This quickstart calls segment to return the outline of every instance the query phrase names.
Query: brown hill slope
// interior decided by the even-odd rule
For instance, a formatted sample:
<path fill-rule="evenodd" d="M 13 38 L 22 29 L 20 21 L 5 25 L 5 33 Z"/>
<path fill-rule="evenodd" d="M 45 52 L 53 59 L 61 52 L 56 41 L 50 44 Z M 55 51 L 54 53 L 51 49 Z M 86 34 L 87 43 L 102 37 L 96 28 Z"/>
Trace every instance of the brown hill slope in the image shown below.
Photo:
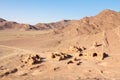
<path fill-rule="evenodd" d="M 11 29 L 22 30 L 20 29 L 25 30 L 37 30 L 50 29 L 63 28 L 67 28 L 62 31 L 65 32 L 67 31 L 65 30 L 71 31 L 71 30 L 75 32 L 76 34 L 76 31 L 80 33 L 81 34 L 87 33 L 85 34 L 93 33 L 97 33 L 101 31 L 111 29 L 118 26 L 119 24 L 120 26 L 120 13 L 118 12 L 117 12 L 110 10 L 106 9 L 108 10 L 103 10 L 102 12 L 95 16 L 89 17 L 84 17 L 83 19 L 79 20 L 63 20 L 58 22 L 50 23 L 39 23 L 35 25 L 23 24 L 22 24 L 15 22 L 7 21 L 1 18 L 0 19 L 0 30 Z"/>
<path fill-rule="evenodd" d="M 58 22 L 48 23 L 49 24 L 39 23 L 35 25 L 38 29 L 51 29 L 64 27 L 71 21 L 69 20 L 62 20 Z"/>
<path fill-rule="evenodd" d="M 37 28 L 31 25 L 27 24 L 22 24 L 15 22 L 9 21 L 3 20 L 5 19 L 0 19 L 0 30 L 31 30 L 29 29 L 37 30 Z"/>
<path fill-rule="evenodd" d="M 5 20 L 1 18 L 0 17 L 0 22 L 2 22 L 7 21 Z"/>
<path fill-rule="evenodd" d="M 92 17 L 86 17 L 80 20 L 73 20 L 69 21 L 68 25 L 64 28 L 66 29 L 63 29 L 63 32 L 72 33 L 78 33 L 83 34 L 96 33 L 107 30 L 112 29 L 120 25 L 120 13 L 118 12 L 113 11 L 109 10 L 105 10 L 103 11 L 97 15 Z"/>

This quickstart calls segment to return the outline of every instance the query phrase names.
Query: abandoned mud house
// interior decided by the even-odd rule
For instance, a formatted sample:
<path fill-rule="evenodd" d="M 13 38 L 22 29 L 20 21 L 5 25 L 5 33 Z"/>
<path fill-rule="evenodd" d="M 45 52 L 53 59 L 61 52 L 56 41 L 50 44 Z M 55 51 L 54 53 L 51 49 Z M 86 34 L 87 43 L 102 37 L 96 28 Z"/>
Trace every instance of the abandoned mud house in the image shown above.
<path fill-rule="evenodd" d="M 73 55 L 74 58 L 86 59 L 90 60 L 88 59 L 102 60 L 106 57 L 109 56 L 102 50 L 104 49 L 97 49 L 97 47 L 93 49 L 86 49 L 85 47 L 79 48 L 81 47 L 70 47 L 70 50 L 69 48 L 67 53 Z"/>
<path fill-rule="evenodd" d="M 103 60 L 107 55 L 107 54 L 101 51 L 98 51 L 94 49 L 90 49 L 92 50 L 86 50 L 79 54 L 80 57 L 86 59 L 90 59 Z"/>

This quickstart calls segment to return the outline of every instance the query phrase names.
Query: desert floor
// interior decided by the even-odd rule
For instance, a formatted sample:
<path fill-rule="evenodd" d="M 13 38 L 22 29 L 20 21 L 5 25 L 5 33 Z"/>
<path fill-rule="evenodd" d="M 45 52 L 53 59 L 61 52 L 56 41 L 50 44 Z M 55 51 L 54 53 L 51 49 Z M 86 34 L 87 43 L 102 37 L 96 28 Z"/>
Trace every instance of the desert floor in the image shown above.
<path fill-rule="evenodd" d="M 61 50 L 60 46 L 64 46 L 66 47 L 73 44 L 71 44 L 67 45 L 67 39 L 70 39 L 66 37 L 60 37 L 63 35 L 56 35 L 50 31 L 0 31 L 0 80 L 120 80 L 120 62 L 119 57 L 120 59 L 119 47 L 119 45 L 115 52 L 109 51 L 108 52 L 109 56 L 105 58 L 106 59 L 100 61 L 92 60 L 81 60 L 81 64 L 80 65 L 72 64 L 68 64 L 66 63 L 70 60 L 69 59 L 61 61 L 52 60 L 48 59 L 50 52 L 57 51 Z M 28 65 L 22 68 L 21 69 L 22 64 L 20 60 L 20 56 L 27 54 L 39 54 L 42 58 L 43 56 L 43 62 L 39 64 L 32 65 Z M 76 40 L 78 39 L 77 37 Z"/>

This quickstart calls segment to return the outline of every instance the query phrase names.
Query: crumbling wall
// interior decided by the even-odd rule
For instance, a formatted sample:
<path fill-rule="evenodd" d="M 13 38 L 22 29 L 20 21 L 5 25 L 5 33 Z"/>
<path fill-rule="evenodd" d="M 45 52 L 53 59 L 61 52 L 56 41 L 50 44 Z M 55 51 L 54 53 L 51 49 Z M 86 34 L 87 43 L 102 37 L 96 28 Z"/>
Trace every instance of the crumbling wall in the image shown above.
<path fill-rule="evenodd" d="M 59 52 L 55 52 L 51 54 L 51 59 L 53 59 L 59 61 L 67 59 L 73 57 L 70 55 L 65 53 Z"/>
<path fill-rule="evenodd" d="M 92 48 L 88 49 L 84 47 L 80 47 L 74 46 L 69 48 L 68 51 L 68 55 L 69 53 L 74 57 L 72 58 L 85 59 L 89 59 L 87 60 L 91 59 L 102 60 L 104 59 L 106 55 L 108 56 L 103 50 L 101 46 L 103 45 L 101 44 L 97 44 L 97 42 L 95 46 L 94 44 L 94 48 L 90 49 Z M 71 54 L 72 53 L 74 54 Z"/>
<path fill-rule="evenodd" d="M 80 56 L 86 59 L 90 59 L 103 60 L 104 58 L 104 52 L 100 51 L 97 51 L 94 49 L 90 50 L 83 51 L 82 55 L 83 53 L 83 56 Z"/>
<path fill-rule="evenodd" d="M 27 65 L 31 65 L 40 63 L 41 61 L 41 57 L 37 54 L 27 54 L 25 55 L 21 55 L 21 62 Z"/>

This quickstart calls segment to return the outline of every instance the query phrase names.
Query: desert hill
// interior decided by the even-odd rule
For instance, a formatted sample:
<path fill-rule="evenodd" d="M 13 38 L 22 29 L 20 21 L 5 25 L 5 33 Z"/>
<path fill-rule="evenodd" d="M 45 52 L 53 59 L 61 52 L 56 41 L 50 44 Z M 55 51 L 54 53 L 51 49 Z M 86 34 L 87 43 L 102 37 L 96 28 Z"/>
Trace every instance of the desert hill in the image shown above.
<path fill-rule="evenodd" d="M 3 20 L 5 19 L 0 19 L 0 30 L 30 30 L 31 29 L 35 30 L 37 29 L 33 26 L 28 24 L 20 24 L 16 22 L 9 21 Z"/>
<path fill-rule="evenodd" d="M 90 17 L 86 17 L 80 20 L 73 20 L 69 21 L 68 25 L 65 25 L 68 27 L 65 27 L 66 29 L 65 28 L 63 32 L 70 31 L 71 33 L 71 29 L 73 31 L 76 31 L 80 33 L 81 34 L 87 33 L 85 34 L 93 33 L 97 33 L 101 31 L 112 29 L 118 27 L 120 24 L 120 13 L 118 12 L 113 11 L 109 10 L 105 10 L 103 11 L 97 15 L 95 16 Z"/>
<path fill-rule="evenodd" d="M 30 30 L 45 30 L 57 28 L 66 26 L 66 25 L 69 20 L 63 20 L 58 22 L 52 23 L 47 23 L 49 24 L 43 23 L 39 23 L 35 25 L 25 24 L 21 24 L 16 22 L 10 21 L 8 21 L 4 19 L 0 18 L 0 30 L 21 30 L 25 31 Z"/>
<path fill-rule="evenodd" d="M 70 20 L 62 20 L 60 21 L 46 24 L 42 23 L 39 23 L 35 25 L 38 29 L 52 29 L 65 27 L 68 23 L 69 25 Z"/>
<path fill-rule="evenodd" d="M 120 13 L 118 12 L 113 11 L 108 9 L 104 10 L 102 12 L 95 16 L 89 17 L 84 17 L 83 19 L 79 20 L 64 20 L 56 22 L 50 23 L 39 23 L 35 25 L 26 24 L 22 24 L 15 22 L 9 21 L 3 20 L 5 19 L 0 18 L 0 30 L 10 29 L 23 30 L 37 30 L 52 29 L 60 28 L 72 27 L 69 29 L 73 28 L 73 30 L 75 30 L 82 34 L 87 33 L 96 33 L 104 30 L 111 29 L 118 26 L 120 24 L 119 20 L 120 22 Z M 64 30 L 66 31 L 65 28 Z"/>

